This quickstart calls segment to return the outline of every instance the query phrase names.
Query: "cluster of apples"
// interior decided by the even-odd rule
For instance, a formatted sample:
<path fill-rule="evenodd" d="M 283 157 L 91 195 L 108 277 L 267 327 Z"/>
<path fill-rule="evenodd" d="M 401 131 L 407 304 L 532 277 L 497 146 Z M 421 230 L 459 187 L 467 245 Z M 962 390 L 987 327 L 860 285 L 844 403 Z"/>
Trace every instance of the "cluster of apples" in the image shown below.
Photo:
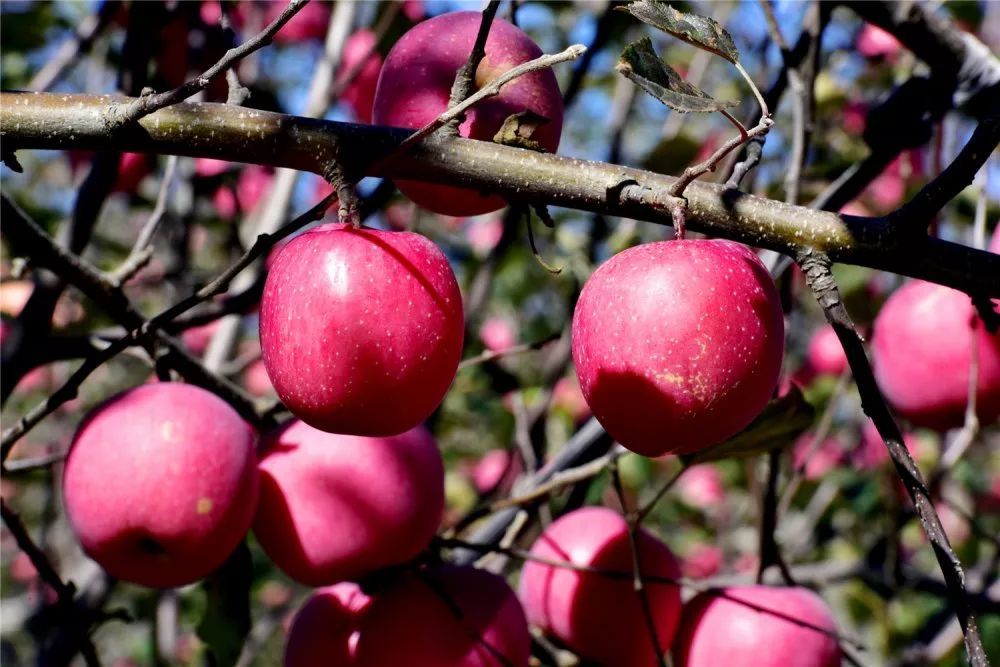
<path fill-rule="evenodd" d="M 441 523 L 445 474 L 436 441 L 421 425 L 437 409 L 455 376 L 464 343 L 462 296 L 448 259 L 422 235 L 330 224 L 305 232 L 282 247 L 271 264 L 260 307 L 260 340 L 267 376 L 294 419 L 262 437 L 259 456 L 253 431 L 226 403 L 201 388 L 171 382 L 133 388 L 103 404 L 82 423 L 67 461 L 64 480 L 67 512 L 85 550 L 114 576 L 151 587 L 189 585 L 215 570 L 252 528 L 264 551 L 290 578 L 319 589 L 300 611 L 290 632 L 285 661 L 290 665 L 527 665 L 531 648 L 529 624 L 588 661 L 625 666 L 656 664 L 654 645 L 672 651 L 676 665 L 840 664 L 832 614 L 815 594 L 803 589 L 751 586 L 704 592 L 682 607 L 677 560 L 663 542 L 643 529 L 636 541 L 656 643 L 647 626 L 642 602 L 632 587 L 632 549 L 623 517 L 605 508 L 583 508 L 555 520 L 536 540 L 516 593 L 497 575 L 470 567 L 416 563 Z M 776 390 L 784 349 L 784 321 L 776 288 L 753 251 L 729 240 L 682 240 L 642 245 L 619 253 L 596 270 L 581 293 L 572 322 L 572 352 L 584 398 L 592 413 L 618 442 L 644 456 L 696 452 L 732 436 L 757 416 Z M 980 419 L 989 420 L 1000 414 L 1000 337 L 978 326 L 967 296 L 915 281 L 896 292 L 875 323 L 874 356 L 880 383 L 897 409 L 915 424 L 944 428 L 959 424 L 966 400 L 970 340 L 978 339 Z M 465 62 L 479 26 L 479 12 L 457 12 L 421 22 L 398 41 L 383 63 L 372 103 L 375 123 L 413 128 L 423 126 L 446 109 L 455 72 Z M 523 77 L 467 113 L 461 135 L 489 140 L 506 117 L 527 110 L 547 119 L 533 138 L 550 151 L 558 147 L 563 111 L 554 75 L 546 70 Z M 463 216 L 494 211 L 504 204 L 498 197 L 459 187 L 403 181 L 398 185 L 410 199 L 440 214 Z M 496 18 L 475 80 L 479 85 L 541 52 L 521 30 Z M 376 592 L 360 590 L 357 581 L 405 565 L 381 580 Z M 818 342 L 816 364 L 831 372 L 843 371 L 841 357 L 822 360 Z M 944 322 L 955 328 L 942 340 L 921 333 Z"/>

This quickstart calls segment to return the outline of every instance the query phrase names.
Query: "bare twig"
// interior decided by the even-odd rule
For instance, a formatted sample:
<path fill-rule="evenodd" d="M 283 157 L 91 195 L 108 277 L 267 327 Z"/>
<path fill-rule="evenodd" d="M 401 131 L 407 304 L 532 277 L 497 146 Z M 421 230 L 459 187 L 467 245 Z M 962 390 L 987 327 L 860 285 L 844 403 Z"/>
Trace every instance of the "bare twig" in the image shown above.
<path fill-rule="evenodd" d="M 984 667 L 989 664 L 984 652 L 974 611 L 970 608 L 965 589 L 965 575 L 960 561 L 949 543 L 919 470 L 903 443 L 902 436 L 877 385 L 861 340 L 841 299 L 838 288 L 830 270 L 830 260 L 821 253 L 804 249 L 797 259 L 806 276 L 807 282 L 842 344 L 861 397 L 863 409 L 872 419 L 888 450 L 897 472 L 909 495 L 933 550 L 945 580 L 950 599 L 963 630 L 970 663 L 975 667 Z"/>
<path fill-rule="evenodd" d="M 161 93 L 142 96 L 111 110 L 108 121 L 109 127 L 112 131 L 134 122 L 160 109 L 182 102 L 208 87 L 212 79 L 224 73 L 235 63 L 271 43 L 273 36 L 310 0 L 291 0 L 285 10 L 261 32 L 237 47 L 229 49 L 221 59 L 199 76 L 174 89 Z"/>
<path fill-rule="evenodd" d="M 473 366 L 503 358 L 523 354 L 529 352 L 540 350 L 561 337 L 561 333 L 555 333 L 540 340 L 530 343 L 521 344 L 499 350 L 485 350 L 479 354 L 465 359 L 460 362 L 458 368 L 460 370 Z"/>
<path fill-rule="evenodd" d="M 191 295 L 146 321 L 136 314 L 127 316 L 135 325 L 128 333 L 97 354 L 87 359 L 58 390 L 31 409 L 13 426 L 5 430 L 0 441 L 0 460 L 5 460 L 15 442 L 43 419 L 75 396 L 80 385 L 94 370 L 120 352 L 148 335 L 159 333 L 162 326 L 202 302 L 224 291 L 234 277 L 282 239 L 308 223 L 320 219 L 336 197 L 332 194 L 272 234 L 262 234 L 240 259 L 206 285 Z M 87 271 L 77 258 L 66 256 L 58 264 L 60 273 L 97 301 L 119 313 L 133 312 L 120 290 L 111 290 L 94 269 Z M 5 232 L 10 239 L 11 221 L 19 210 L 3 196 Z M 247 414 L 247 407 L 233 395 L 226 395 L 227 399 L 249 420 L 258 417 L 249 401 L 249 408 L 253 415 Z M 37 244 L 39 249 L 46 249 L 56 257 L 60 255 L 44 244 Z M 206 381 L 223 382 L 212 374 L 206 373 Z M 179 357 L 188 361 L 187 367 L 196 362 L 188 357 Z M 31 227 L 26 221 L 23 227 L 30 232 Z"/>
<path fill-rule="evenodd" d="M 639 598 L 645 624 L 657 664 L 661 667 L 666 667 L 663 648 L 661 645 L 645 585 L 640 553 L 637 536 L 639 528 L 637 513 L 628 509 L 628 504 L 621 480 L 617 460 L 613 459 L 609 464 L 612 478 L 612 484 L 626 521 L 628 529 L 628 536 L 632 561 L 632 581 L 633 589 Z"/>
<path fill-rule="evenodd" d="M 448 104 L 449 110 L 456 107 L 470 96 L 475 86 L 475 78 L 476 72 L 485 55 L 486 45 L 491 27 L 500 3 L 499 0 L 490 0 L 482 11 L 480 23 L 474 43 L 467 60 L 457 72 L 452 87 Z M 451 116 L 443 124 L 450 124 L 445 133 L 451 136 L 458 136 L 459 127 L 464 109 Z"/>
<path fill-rule="evenodd" d="M 586 48 L 578 43 L 557 54 L 543 56 L 514 67 L 481 88 L 463 101 L 448 109 L 432 121 L 407 137 L 390 155 L 376 163 L 377 166 L 383 166 L 437 130 L 458 117 L 471 107 L 488 97 L 498 95 L 504 85 L 528 73 L 549 68 L 557 64 L 575 59 L 585 52 Z M 378 169 L 372 167 L 373 171 Z"/>
<path fill-rule="evenodd" d="M 925 233 L 928 226 L 940 210 L 973 182 L 977 172 L 982 168 L 1000 143 L 1000 112 L 980 121 L 972 135 L 957 157 L 935 178 L 907 203 L 889 216 L 889 223 L 902 231 L 921 235 Z"/>
<path fill-rule="evenodd" d="M 167 201 L 174 175 L 178 162 L 177 156 L 169 156 L 167 161 L 158 195 L 153 210 L 142 229 L 133 247 L 125 261 L 107 277 L 114 286 L 119 287 L 149 262 L 152 256 L 152 242 L 166 211 Z"/>
<path fill-rule="evenodd" d="M 0 499 L 0 510 L 3 520 L 18 546 L 28 557 L 43 582 L 55 591 L 60 608 L 64 611 L 65 617 L 74 628 L 74 634 L 78 642 L 78 649 L 86 664 L 91 667 L 99 667 L 100 663 L 95 647 L 89 637 L 89 632 L 94 620 L 86 617 L 81 618 L 75 605 L 76 587 L 71 583 L 65 583 L 56 571 L 48 557 L 34 541 L 17 513 L 8 506 L 5 500 Z"/>
<path fill-rule="evenodd" d="M 45 91 L 52 87 L 65 73 L 91 46 L 96 38 L 105 30 L 121 7 L 117 2 L 103 2 L 96 13 L 88 15 L 77 27 L 74 35 L 61 44 L 54 56 L 48 58 L 43 68 L 34 75 L 26 87 L 30 90 Z"/>

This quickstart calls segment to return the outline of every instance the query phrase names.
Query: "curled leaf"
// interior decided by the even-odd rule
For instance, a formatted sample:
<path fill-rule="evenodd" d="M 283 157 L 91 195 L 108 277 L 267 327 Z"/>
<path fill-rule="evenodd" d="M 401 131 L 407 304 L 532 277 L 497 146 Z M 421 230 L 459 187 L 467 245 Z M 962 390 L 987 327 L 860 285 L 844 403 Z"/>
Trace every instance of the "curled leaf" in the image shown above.
<path fill-rule="evenodd" d="M 693 112 L 712 112 L 734 106 L 735 102 L 717 101 L 706 93 L 683 79 L 678 73 L 660 59 L 656 53 L 649 38 L 643 38 L 628 45 L 623 51 L 616 69 L 623 75 L 651 95 L 672 109 L 682 113 Z"/>
<path fill-rule="evenodd" d="M 693 454 L 680 457 L 689 465 L 730 458 L 747 458 L 777 448 L 782 448 L 790 444 L 812 424 L 815 414 L 814 408 L 807 402 L 798 387 L 793 386 L 785 396 L 770 401 L 758 417 L 744 429 L 729 439 L 712 447 Z"/>
<path fill-rule="evenodd" d="M 735 64 L 739 59 L 739 53 L 731 36 L 721 25 L 712 19 L 701 15 L 684 13 L 656 0 L 637 0 L 620 9 L 628 12 L 638 19 L 695 46 L 716 54 Z"/>
<path fill-rule="evenodd" d="M 525 111 L 508 116 L 493 138 L 494 142 L 541 152 L 546 152 L 544 147 L 532 137 L 537 128 L 548 123 L 549 119 L 530 110 Z"/>

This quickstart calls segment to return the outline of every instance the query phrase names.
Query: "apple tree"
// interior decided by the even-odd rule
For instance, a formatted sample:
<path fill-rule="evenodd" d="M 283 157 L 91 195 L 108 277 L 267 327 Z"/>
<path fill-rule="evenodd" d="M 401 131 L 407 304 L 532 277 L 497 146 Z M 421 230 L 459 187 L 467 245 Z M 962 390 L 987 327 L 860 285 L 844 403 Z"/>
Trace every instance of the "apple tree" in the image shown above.
<path fill-rule="evenodd" d="M 0 4 L 0 138 L 3 252 L 0 278 L 2 519 L 0 659 L 11 664 L 410 665 L 426 666 L 987 665 L 1000 659 L 1000 175 L 995 157 L 1000 134 L 1000 3 L 784 2 L 545 2 L 192 0 L 185 2 L 96 1 Z"/>

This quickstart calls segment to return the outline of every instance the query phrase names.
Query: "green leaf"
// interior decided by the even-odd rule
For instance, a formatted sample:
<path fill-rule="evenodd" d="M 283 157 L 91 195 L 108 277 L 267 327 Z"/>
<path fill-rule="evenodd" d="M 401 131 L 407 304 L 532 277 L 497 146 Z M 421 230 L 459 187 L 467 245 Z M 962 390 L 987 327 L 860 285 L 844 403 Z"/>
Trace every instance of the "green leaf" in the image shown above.
<path fill-rule="evenodd" d="M 789 392 L 783 397 L 770 401 L 758 417 L 739 433 L 724 442 L 697 453 L 680 457 L 688 465 L 730 458 L 748 458 L 768 451 L 775 448 L 783 448 L 790 444 L 813 423 L 815 412 L 812 406 L 806 402 L 801 391 L 794 384 Z"/>
<path fill-rule="evenodd" d="M 212 657 L 210 663 L 215 667 L 229 667 L 236 664 L 251 626 L 250 601 L 250 590 L 253 578 L 252 558 L 246 543 L 242 542 L 224 564 L 201 584 L 207 596 L 207 607 L 197 627 L 197 635 L 207 645 Z"/>
<path fill-rule="evenodd" d="M 623 75 L 652 96 L 676 111 L 683 113 L 692 112 L 712 112 L 736 105 L 734 102 L 717 101 L 693 85 L 684 80 L 678 73 L 660 59 L 653 48 L 651 40 L 647 37 L 629 44 L 623 51 L 616 69 Z"/>
<path fill-rule="evenodd" d="M 679 11 L 670 6 L 654 0 L 638 0 L 620 9 L 628 12 L 638 19 L 695 46 L 716 54 L 735 64 L 739 59 L 739 53 L 732 38 L 727 31 L 713 19 L 695 14 L 687 14 Z"/>

